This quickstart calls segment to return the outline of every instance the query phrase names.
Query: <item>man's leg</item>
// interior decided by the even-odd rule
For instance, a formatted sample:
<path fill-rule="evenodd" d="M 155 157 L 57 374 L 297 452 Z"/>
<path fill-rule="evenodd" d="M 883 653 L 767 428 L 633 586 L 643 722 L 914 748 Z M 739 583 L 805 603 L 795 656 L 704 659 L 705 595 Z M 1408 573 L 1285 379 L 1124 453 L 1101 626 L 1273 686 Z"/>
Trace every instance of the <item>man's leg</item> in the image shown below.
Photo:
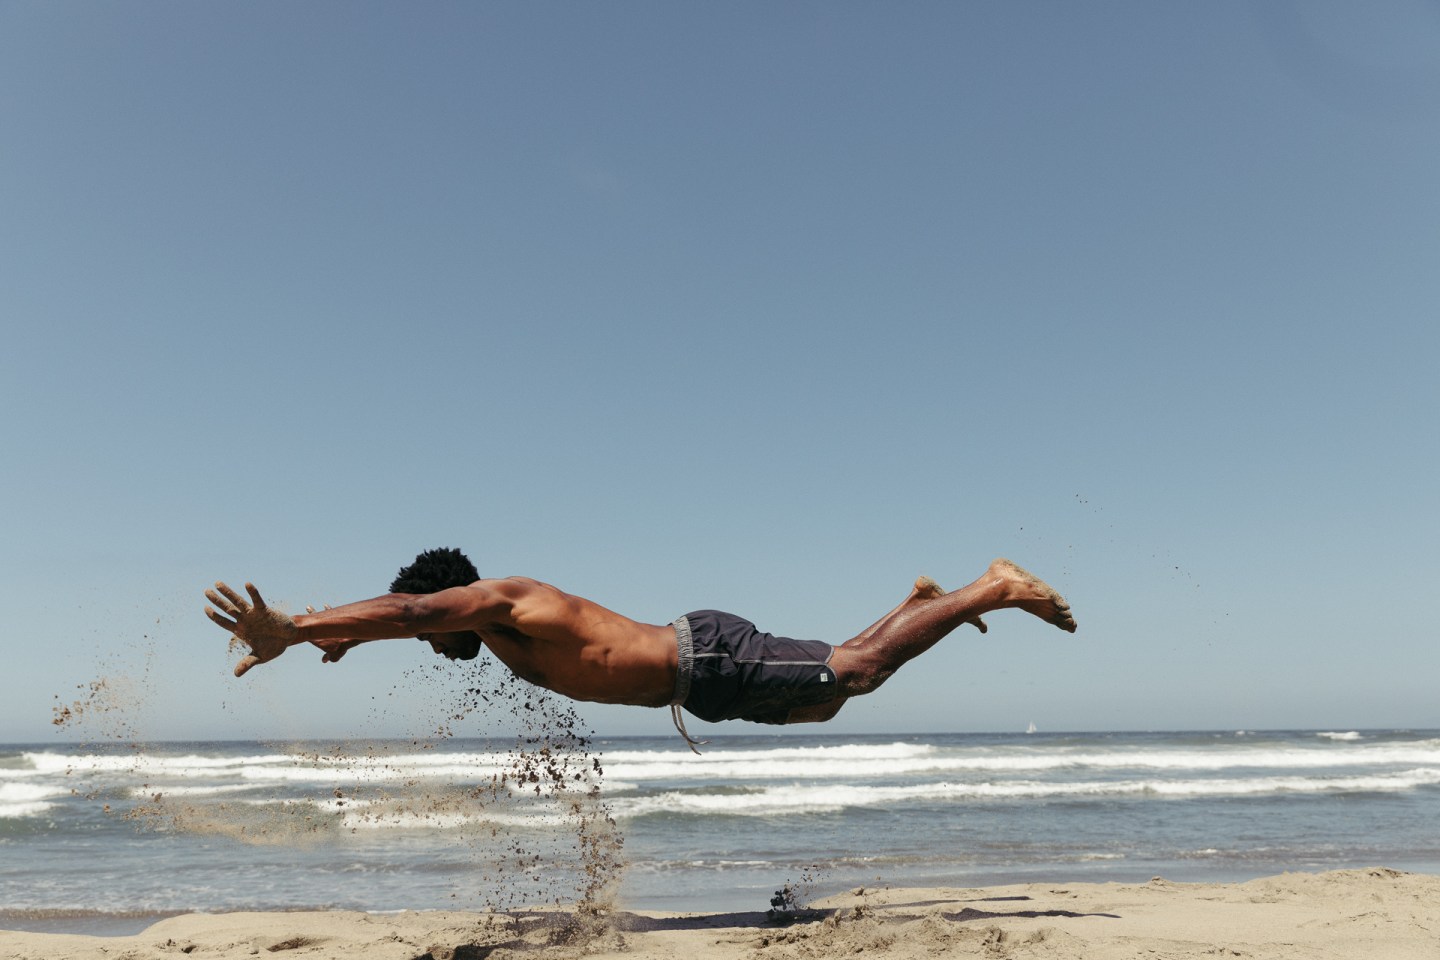
<path fill-rule="evenodd" d="M 845 645 L 857 644 L 867 639 L 895 615 L 925 601 L 937 599 L 946 595 L 946 591 L 932 578 L 923 575 L 917 578 L 909 594 L 902 602 L 855 637 L 845 643 Z M 968 621 L 983 633 L 989 629 L 979 616 Z"/>
<path fill-rule="evenodd" d="M 840 697 L 863 695 L 876 689 L 903 664 L 916 657 L 961 625 L 995 609 L 1020 608 L 1070 633 L 1077 629 L 1067 603 L 1054 589 L 1009 561 L 1001 559 L 993 562 L 982 577 L 966 587 L 925 602 L 904 605 L 872 629 L 837 648 L 830 664 L 838 680 Z"/>
<path fill-rule="evenodd" d="M 937 598 L 945 594 L 944 589 L 932 578 L 922 575 L 916 579 L 909 593 L 899 604 L 883 615 L 858 635 L 856 639 L 863 639 L 869 637 L 888 620 L 896 614 L 921 602 Z"/>
<path fill-rule="evenodd" d="M 926 602 L 946 596 L 944 589 L 932 578 L 922 575 L 915 582 L 908 596 L 898 605 L 843 646 L 860 645 L 897 615 Z M 787 723 L 824 722 L 834 717 L 849 697 L 841 692 L 832 700 L 824 704 L 792 710 Z M 983 633 L 988 629 L 980 616 L 967 619 Z"/>

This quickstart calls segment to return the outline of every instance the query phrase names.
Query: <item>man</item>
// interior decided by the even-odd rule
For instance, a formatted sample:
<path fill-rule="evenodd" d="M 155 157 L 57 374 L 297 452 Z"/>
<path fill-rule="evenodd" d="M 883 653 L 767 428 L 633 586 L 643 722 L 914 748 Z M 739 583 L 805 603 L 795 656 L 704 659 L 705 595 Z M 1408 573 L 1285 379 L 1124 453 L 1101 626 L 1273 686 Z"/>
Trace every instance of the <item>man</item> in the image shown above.
<path fill-rule="evenodd" d="M 948 594 L 928 577 L 918 578 L 908 596 L 884 617 L 841 645 L 771 636 L 740 617 L 712 610 L 693 612 L 665 626 L 636 622 L 590 601 L 529 578 L 483 579 L 461 551 L 443 548 L 424 552 L 398 574 L 388 595 L 291 617 L 266 605 L 258 590 L 247 582 L 248 601 L 222 582 L 204 594 L 218 610 L 206 607 L 205 614 L 251 649 L 234 670 L 237 677 L 283 653 L 291 645 L 308 642 L 324 651 L 323 662 L 335 663 L 357 644 L 383 639 L 418 638 L 449 659 L 474 659 L 484 645 L 520 678 L 576 700 L 658 707 L 668 705 L 683 736 L 680 707 L 707 721 L 741 719 L 770 724 L 817 722 L 832 719 L 849 698 L 872 692 L 904 664 L 968 621 L 984 632 L 983 613 L 1017 607 L 1071 633 L 1077 628 L 1067 603 L 1054 589 L 1006 559 L 996 559 L 979 579 Z"/>

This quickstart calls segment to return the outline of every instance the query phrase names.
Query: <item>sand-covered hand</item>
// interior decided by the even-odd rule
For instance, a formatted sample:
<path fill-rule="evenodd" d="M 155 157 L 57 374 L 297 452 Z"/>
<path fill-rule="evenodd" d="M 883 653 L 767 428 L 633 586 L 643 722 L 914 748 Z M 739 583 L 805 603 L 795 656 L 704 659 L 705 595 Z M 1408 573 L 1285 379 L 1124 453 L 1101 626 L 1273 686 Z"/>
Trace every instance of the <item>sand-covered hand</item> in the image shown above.
<path fill-rule="evenodd" d="M 205 613 L 216 624 L 233 633 L 234 637 L 248 646 L 251 652 L 241 660 L 235 669 L 235 676 L 240 677 L 253 666 L 276 658 L 298 639 L 298 629 L 293 619 L 285 613 L 268 607 L 254 584 L 246 583 L 245 587 L 252 600 L 248 603 L 235 591 L 223 582 L 216 582 L 215 588 L 206 591 L 205 595 L 218 610 L 206 606 Z"/>

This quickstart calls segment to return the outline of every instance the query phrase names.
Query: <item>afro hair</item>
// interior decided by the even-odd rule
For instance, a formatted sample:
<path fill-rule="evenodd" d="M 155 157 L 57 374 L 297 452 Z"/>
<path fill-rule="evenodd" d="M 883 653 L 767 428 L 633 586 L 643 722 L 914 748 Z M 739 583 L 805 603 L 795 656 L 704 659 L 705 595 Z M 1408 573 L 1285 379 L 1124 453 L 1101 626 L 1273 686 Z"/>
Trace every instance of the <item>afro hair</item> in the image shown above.
<path fill-rule="evenodd" d="M 475 566 L 460 550 L 446 547 L 421 552 L 410 565 L 402 567 L 390 586 L 390 593 L 429 594 L 457 586 L 468 586 L 481 578 Z"/>

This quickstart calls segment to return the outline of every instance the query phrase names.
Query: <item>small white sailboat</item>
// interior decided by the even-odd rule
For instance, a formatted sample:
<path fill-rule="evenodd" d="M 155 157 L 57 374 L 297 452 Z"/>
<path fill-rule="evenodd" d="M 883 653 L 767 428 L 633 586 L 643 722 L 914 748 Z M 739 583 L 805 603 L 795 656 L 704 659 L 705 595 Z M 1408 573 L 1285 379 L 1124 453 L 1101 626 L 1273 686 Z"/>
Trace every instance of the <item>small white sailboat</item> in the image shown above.
<path fill-rule="evenodd" d="M 1032 720 L 1028 725 L 1026 732 L 1028 734 L 1033 734 L 1037 732 L 1037 728 L 1034 722 Z"/>

